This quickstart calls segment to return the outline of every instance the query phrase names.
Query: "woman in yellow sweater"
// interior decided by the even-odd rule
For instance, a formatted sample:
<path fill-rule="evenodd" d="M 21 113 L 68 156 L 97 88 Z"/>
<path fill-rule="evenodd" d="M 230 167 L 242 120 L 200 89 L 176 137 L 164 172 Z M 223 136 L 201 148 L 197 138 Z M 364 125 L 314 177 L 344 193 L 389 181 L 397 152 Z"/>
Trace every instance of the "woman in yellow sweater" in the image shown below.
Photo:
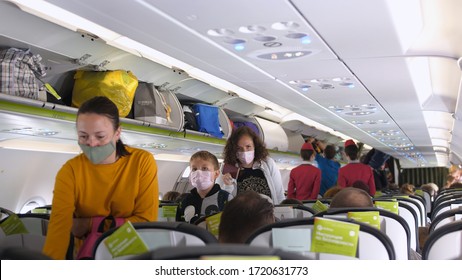
<path fill-rule="evenodd" d="M 151 153 L 143 150 L 125 146 L 120 139 L 121 130 L 118 110 L 115 104 L 106 97 L 96 97 L 82 104 L 78 111 L 76 124 L 78 137 L 78 143 L 83 153 L 67 161 L 57 174 L 53 193 L 52 210 L 47 236 L 43 251 L 47 255 L 55 259 L 64 259 L 70 242 L 70 232 L 76 237 L 75 244 L 81 244 L 81 240 L 89 231 L 91 224 L 91 217 L 112 215 L 133 222 L 155 221 L 157 217 L 158 205 L 158 184 L 156 163 Z"/>

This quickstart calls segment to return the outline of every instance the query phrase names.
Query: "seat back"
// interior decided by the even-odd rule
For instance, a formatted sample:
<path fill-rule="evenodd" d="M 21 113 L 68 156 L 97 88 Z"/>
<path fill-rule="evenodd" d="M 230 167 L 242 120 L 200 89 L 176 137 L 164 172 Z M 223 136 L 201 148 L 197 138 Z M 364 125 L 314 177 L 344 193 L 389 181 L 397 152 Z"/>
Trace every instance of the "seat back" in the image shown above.
<path fill-rule="evenodd" d="M 436 217 L 432 222 L 430 226 L 429 231 L 430 233 L 442 226 L 451 222 L 462 219 L 462 207 L 458 207 L 460 208 L 450 210 L 443 212 Z"/>
<path fill-rule="evenodd" d="M 210 233 L 206 230 L 197 226 L 182 222 L 148 222 L 146 223 L 133 223 L 133 226 L 141 238 L 146 244 L 149 250 L 153 250 L 162 247 L 189 246 L 204 246 L 208 244 L 218 243 L 217 239 Z M 110 236 L 116 229 L 111 229 L 103 234 L 97 241 L 95 245 L 94 256 L 95 259 L 113 259 L 106 246 L 103 241 Z M 133 256 L 124 256 L 120 259 L 126 259 Z"/>
<path fill-rule="evenodd" d="M 245 243 L 252 246 L 267 247 L 276 247 L 279 245 L 273 243 L 273 229 L 281 228 L 296 229 L 291 232 L 296 232 L 297 229 L 303 229 L 304 239 L 302 241 L 306 247 L 307 251 L 299 251 L 300 254 L 316 259 L 352 259 L 349 257 L 339 255 L 320 253 L 314 253 L 307 250 L 312 246 L 306 246 L 306 243 L 310 242 L 314 224 L 315 218 L 286 220 L 275 223 L 262 227 L 253 233 Z M 395 259 L 395 251 L 391 240 L 383 233 L 377 229 L 362 223 L 357 222 L 349 219 L 345 219 L 335 218 L 335 220 L 345 221 L 349 223 L 357 224 L 360 226 L 358 242 L 357 259 L 379 259 L 386 260 Z M 296 242 L 301 240 L 292 239 L 287 242 L 297 241 Z"/>
<path fill-rule="evenodd" d="M 382 220 L 381 225 L 380 231 L 384 232 L 390 239 L 392 241 L 394 249 L 395 249 L 396 259 L 401 260 L 405 260 L 409 259 L 410 245 L 410 230 L 408 225 L 406 221 L 401 217 L 389 211 L 373 207 L 367 207 L 365 208 L 346 208 L 330 209 L 326 211 L 318 213 L 314 216 L 326 217 L 333 216 L 342 216 L 347 217 L 348 212 L 361 212 L 374 211 L 378 212 Z"/>
<path fill-rule="evenodd" d="M 307 218 L 311 217 L 315 214 L 314 210 L 306 206 L 302 205 L 276 205 L 274 208 L 274 215 L 277 220 L 281 220 L 297 218 Z"/>
<path fill-rule="evenodd" d="M 446 200 L 437 204 L 436 205 L 432 212 L 431 219 L 432 221 L 436 219 L 436 217 L 442 213 L 452 209 L 456 207 L 462 207 L 462 198 L 458 198 L 460 199 L 452 199 Z"/>
<path fill-rule="evenodd" d="M 462 220 L 449 223 L 437 229 L 430 234 L 423 248 L 422 253 L 422 259 L 427 260 L 447 260 L 462 259 Z"/>
<path fill-rule="evenodd" d="M 418 229 L 418 220 L 417 216 L 418 214 L 414 211 L 415 209 L 411 206 L 402 202 L 399 202 L 398 207 L 399 214 L 398 215 L 404 219 L 408 225 L 410 230 L 410 246 L 414 251 L 418 251 L 419 246 Z"/>
<path fill-rule="evenodd" d="M 424 227 L 426 224 L 426 214 L 424 210 L 420 208 L 419 203 L 415 200 L 409 197 L 410 198 L 398 197 L 393 197 L 395 198 L 401 203 L 403 203 L 409 205 L 412 209 L 413 212 L 415 212 L 417 220 L 417 226 L 420 227 Z"/>
<path fill-rule="evenodd" d="M 133 259 L 140 260 L 176 260 L 212 258 L 224 257 L 226 259 L 237 259 L 241 258 L 246 259 L 250 257 L 255 260 L 262 259 L 300 260 L 312 259 L 295 253 L 289 252 L 274 248 L 249 246 L 245 244 L 211 244 L 206 246 L 197 246 L 175 247 L 171 248 L 167 247 L 162 247 L 141 255 L 133 257 Z"/>
<path fill-rule="evenodd" d="M 26 248 L 30 250 L 35 251 L 41 252 L 43 247 L 45 243 L 45 236 L 41 235 L 31 234 L 14 234 L 3 237 L 0 241 L 0 248 Z"/>
<path fill-rule="evenodd" d="M 0 247 L 0 260 L 50 260 L 52 259 L 45 255 L 40 251 L 34 250 L 23 247 Z"/>
<path fill-rule="evenodd" d="M 49 214 L 41 214 L 27 213 L 25 214 L 17 214 L 19 218 L 26 228 L 29 233 L 32 234 L 41 235 L 46 236 L 50 217 Z"/>
<path fill-rule="evenodd" d="M 178 207 L 178 203 L 174 203 L 168 202 L 170 203 L 163 202 L 159 204 L 158 215 L 157 221 L 161 221 L 166 222 L 164 221 L 172 222 L 176 221 L 176 209 L 175 211 L 171 211 L 173 208 Z"/>

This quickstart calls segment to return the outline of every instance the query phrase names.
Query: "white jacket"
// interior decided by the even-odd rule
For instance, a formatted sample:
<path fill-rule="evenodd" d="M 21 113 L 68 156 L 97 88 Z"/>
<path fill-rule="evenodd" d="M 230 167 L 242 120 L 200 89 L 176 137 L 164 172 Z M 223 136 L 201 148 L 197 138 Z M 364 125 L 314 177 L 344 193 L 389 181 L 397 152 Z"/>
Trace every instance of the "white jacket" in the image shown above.
<path fill-rule="evenodd" d="M 271 194 L 271 198 L 274 205 L 278 205 L 285 199 L 283 186 L 280 172 L 276 165 L 275 161 L 272 158 L 268 157 L 263 160 L 259 162 L 254 162 L 252 168 L 262 170 L 267 181 Z M 220 175 L 216 181 L 222 188 L 230 193 L 235 197 L 237 193 L 237 183 L 235 179 L 232 185 L 225 185 L 222 176 L 222 171 L 224 164 L 221 165 L 220 171 Z"/>

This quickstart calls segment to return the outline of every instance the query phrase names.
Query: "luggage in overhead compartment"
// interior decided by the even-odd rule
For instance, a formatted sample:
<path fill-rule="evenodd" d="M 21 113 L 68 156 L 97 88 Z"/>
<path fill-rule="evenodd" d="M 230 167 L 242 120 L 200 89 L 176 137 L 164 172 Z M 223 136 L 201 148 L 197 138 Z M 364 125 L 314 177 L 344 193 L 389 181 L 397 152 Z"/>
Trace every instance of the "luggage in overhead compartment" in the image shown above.
<path fill-rule="evenodd" d="M 219 114 L 218 106 L 214 106 L 205 104 L 198 104 L 193 104 L 193 109 L 196 115 L 196 119 L 199 131 L 208 133 L 218 138 L 222 138 L 224 134 L 220 129 Z"/>
<path fill-rule="evenodd" d="M 26 50 L 17 48 L 8 48 L 0 51 L 0 92 L 6 94 L 38 100 L 47 101 L 46 91 L 50 92 L 55 98 L 50 98 L 52 102 L 59 103 L 60 96 L 56 92 L 49 84 L 43 82 L 42 79 L 46 74 L 45 67 L 41 62 L 42 58 L 39 54 L 33 54 L 30 50 Z"/>
<path fill-rule="evenodd" d="M 234 124 L 234 128 L 236 128 L 236 129 L 243 126 L 246 126 L 253 130 L 259 137 L 260 135 L 260 131 L 256 124 L 252 122 L 248 121 L 235 121 Z"/>
<path fill-rule="evenodd" d="M 172 123 L 171 114 L 172 110 L 171 106 L 167 102 L 165 96 L 158 91 L 152 83 L 139 82 L 138 86 L 136 90 L 133 104 L 134 116 L 135 119 L 140 120 L 151 123 L 167 125 Z"/>
<path fill-rule="evenodd" d="M 106 71 L 89 71 L 77 70 L 74 78 L 75 80 L 72 97 L 72 105 L 75 107 L 79 107 L 87 100 L 97 96 L 105 96 L 111 99 L 118 107 L 120 117 L 126 117 L 130 112 L 138 83 L 138 78 L 129 71 L 122 70 Z"/>

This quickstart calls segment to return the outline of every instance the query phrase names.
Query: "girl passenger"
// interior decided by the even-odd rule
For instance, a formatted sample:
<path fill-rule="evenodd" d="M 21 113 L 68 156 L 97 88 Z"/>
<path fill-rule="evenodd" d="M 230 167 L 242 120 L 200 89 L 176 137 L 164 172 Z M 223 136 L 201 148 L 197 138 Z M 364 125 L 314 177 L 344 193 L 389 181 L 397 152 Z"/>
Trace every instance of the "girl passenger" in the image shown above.
<path fill-rule="evenodd" d="M 275 161 L 269 157 L 268 151 L 262 141 L 254 131 L 248 127 L 244 126 L 234 131 L 227 141 L 224 150 L 224 165 L 230 165 L 239 168 L 235 179 L 230 173 L 225 172 L 221 177 L 223 184 L 219 184 L 234 196 L 244 191 L 252 190 L 258 193 L 263 194 L 271 198 L 274 205 L 279 204 L 285 198 L 283 190 L 283 186 L 280 172 L 276 165 Z"/>

